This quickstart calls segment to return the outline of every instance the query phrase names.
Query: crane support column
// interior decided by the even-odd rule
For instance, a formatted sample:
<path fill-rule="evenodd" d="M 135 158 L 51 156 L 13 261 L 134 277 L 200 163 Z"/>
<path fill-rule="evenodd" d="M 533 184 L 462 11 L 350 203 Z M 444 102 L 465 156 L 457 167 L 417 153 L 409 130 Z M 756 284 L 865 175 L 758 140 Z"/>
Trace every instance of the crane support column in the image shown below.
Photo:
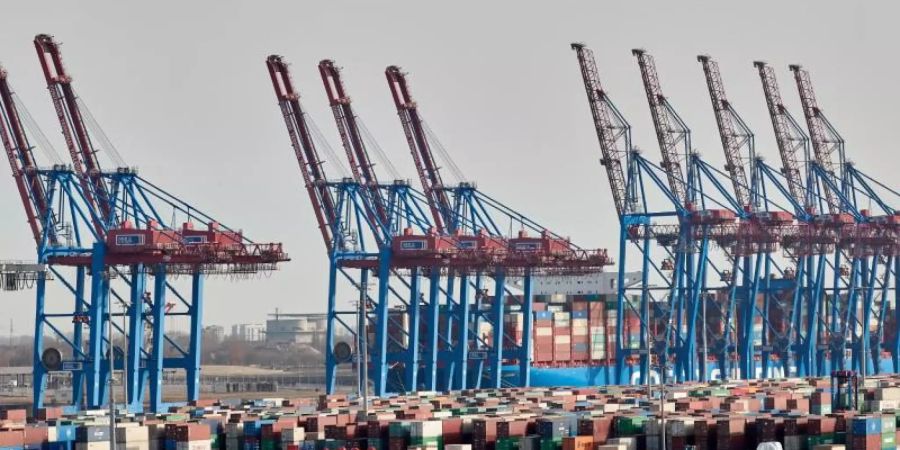
<path fill-rule="evenodd" d="M 529 387 L 531 383 L 532 343 L 533 314 L 532 275 L 530 270 L 526 270 L 523 281 L 523 321 L 522 342 L 519 359 L 519 387 Z"/>
<path fill-rule="evenodd" d="M 504 331 L 504 313 L 505 293 L 506 289 L 505 282 L 505 272 L 500 270 L 496 272 L 494 279 L 495 285 L 495 291 L 491 309 L 492 313 L 493 331 L 492 342 L 493 350 L 490 355 L 490 363 L 492 379 L 492 388 L 501 388 L 503 359 Z"/>
<path fill-rule="evenodd" d="M 435 390 L 437 379 L 438 343 L 439 299 L 440 299 L 441 283 L 440 271 L 436 270 L 432 270 L 429 279 L 429 295 L 427 315 L 427 322 L 433 326 L 428 327 L 425 343 L 428 356 L 425 362 L 424 378 L 425 390 Z"/>
<path fill-rule="evenodd" d="M 333 394 L 335 390 L 336 364 L 334 353 L 334 348 L 335 342 L 334 335 L 335 333 L 334 324 L 337 319 L 336 310 L 337 280 L 338 271 L 337 262 L 332 255 L 329 259 L 329 271 L 327 299 L 328 319 L 326 322 L 325 375 L 325 388 L 326 394 Z M 366 301 L 365 290 L 361 290 L 360 303 L 361 301 L 361 308 L 365 308 Z M 366 323 L 362 323 L 358 332 L 365 334 L 367 328 Z M 366 362 L 360 362 L 361 367 L 366 368 Z M 362 340 L 362 335 L 357 337 Z"/>
<path fill-rule="evenodd" d="M 377 359 L 373 360 L 374 380 L 374 395 L 379 396 L 384 395 L 387 390 L 387 381 L 388 363 L 387 359 L 388 307 L 390 288 L 390 248 L 386 247 L 379 252 L 378 283 L 378 297 L 376 307 L 376 315 L 375 350 L 374 355 Z"/>
<path fill-rule="evenodd" d="M 44 347 L 44 338 L 43 334 L 45 318 L 46 284 L 46 278 L 43 276 L 38 278 L 36 289 L 36 311 L 34 335 L 33 362 L 33 402 L 34 408 L 42 408 L 44 403 L 43 394 L 46 387 L 47 373 L 42 363 L 41 358 Z"/>
<path fill-rule="evenodd" d="M 89 315 L 90 327 L 88 375 L 87 384 L 88 408 L 97 408 L 102 406 L 105 389 L 102 384 L 104 377 L 103 371 L 105 326 L 106 319 L 104 315 L 108 298 L 107 294 L 109 289 L 108 282 L 105 278 L 106 269 L 104 264 L 105 244 L 98 242 L 93 245 L 91 276 L 91 302 L 89 308 Z"/>
<path fill-rule="evenodd" d="M 204 287 L 204 281 L 203 274 L 197 271 L 191 275 L 190 329 L 191 329 L 188 355 L 185 356 L 186 362 L 187 400 L 194 401 L 200 399 L 200 383 L 201 355 L 200 351 L 202 339 L 203 295 Z"/>
<path fill-rule="evenodd" d="M 167 277 L 165 265 L 159 264 L 154 269 L 154 281 L 153 302 L 151 308 L 152 322 L 153 326 L 152 333 L 152 346 L 150 360 L 148 366 L 149 376 L 150 408 L 151 412 L 163 412 L 163 390 L 162 379 L 164 359 L 164 344 L 166 297 L 166 281 Z"/>
<path fill-rule="evenodd" d="M 455 380 L 452 388 L 458 390 L 467 389 L 468 363 L 468 356 L 470 333 L 469 334 L 470 320 L 470 313 L 469 277 L 463 274 L 460 279 L 459 307 L 457 316 L 459 333 L 457 338 L 456 359 L 458 368 L 455 373 Z"/>
<path fill-rule="evenodd" d="M 142 385 L 141 362 L 144 357 L 142 353 L 142 344 L 144 340 L 144 305 L 147 277 L 145 273 L 143 264 L 132 265 L 132 277 L 130 293 L 130 304 L 128 309 L 129 331 L 129 338 L 127 344 L 128 367 L 126 368 L 128 387 L 128 397 L 125 402 L 129 411 L 138 411 L 143 407 Z"/>
<path fill-rule="evenodd" d="M 86 277 L 87 270 L 85 266 L 81 266 L 76 269 L 75 292 L 75 316 L 84 318 Z M 77 370 L 72 372 L 72 394 L 73 404 L 78 405 L 83 397 L 84 389 L 84 370 Z M 73 341 L 73 347 L 80 349 L 83 348 L 83 341 L 84 325 L 80 319 L 74 322 Z M 36 395 L 42 392 L 44 387 L 35 383 L 35 387 L 41 387 L 41 389 L 33 389 Z M 43 309 L 43 299 L 41 302 L 41 309 Z M 76 356 L 74 350 L 72 357 Z M 43 298 L 43 293 L 38 296 Z"/>
<path fill-rule="evenodd" d="M 420 286 L 421 278 L 419 274 L 420 268 L 411 268 L 410 281 L 409 320 L 408 347 L 406 364 L 405 369 L 405 383 L 407 391 L 416 391 L 418 386 L 417 380 L 419 368 L 420 342 L 419 342 L 421 297 Z"/>

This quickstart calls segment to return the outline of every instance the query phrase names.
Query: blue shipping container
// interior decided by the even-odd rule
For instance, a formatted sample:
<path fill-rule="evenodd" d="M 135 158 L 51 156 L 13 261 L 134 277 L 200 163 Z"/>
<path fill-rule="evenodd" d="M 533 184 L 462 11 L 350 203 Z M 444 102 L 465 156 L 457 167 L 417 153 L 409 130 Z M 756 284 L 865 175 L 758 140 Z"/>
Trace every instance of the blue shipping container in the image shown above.
<path fill-rule="evenodd" d="M 862 416 L 864 417 L 853 417 L 851 424 L 851 430 L 854 435 L 866 435 L 881 434 L 882 423 L 880 417 Z"/>

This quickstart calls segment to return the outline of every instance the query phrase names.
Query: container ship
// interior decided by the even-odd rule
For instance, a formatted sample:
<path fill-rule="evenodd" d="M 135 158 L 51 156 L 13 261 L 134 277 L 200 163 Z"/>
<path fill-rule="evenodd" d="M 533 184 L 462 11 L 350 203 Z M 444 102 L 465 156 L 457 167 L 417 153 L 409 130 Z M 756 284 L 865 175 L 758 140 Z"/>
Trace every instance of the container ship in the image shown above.
<path fill-rule="evenodd" d="M 640 296 L 628 295 L 623 313 L 617 309 L 617 294 L 611 292 L 615 274 L 600 273 L 567 281 L 543 281 L 544 286 L 533 299 L 531 387 L 570 386 L 576 387 L 616 384 L 615 370 L 618 315 L 622 315 L 622 349 L 631 353 L 641 347 Z M 780 307 L 770 307 L 767 318 L 756 313 L 753 323 L 753 345 L 758 349 L 765 349 L 767 344 L 790 332 L 790 317 Z M 524 321 L 520 297 L 508 295 L 505 302 L 504 329 L 506 345 L 503 351 L 511 351 L 522 345 Z M 728 300 L 726 291 L 707 298 L 705 326 L 710 353 L 723 334 L 726 319 L 722 312 Z M 873 342 L 881 353 L 879 372 L 891 372 L 890 355 L 886 347 L 896 332 L 895 314 L 889 304 L 884 313 L 885 321 L 881 337 L 872 328 Z M 406 310 L 392 310 L 390 322 L 402 326 L 392 327 L 388 334 L 395 351 L 407 344 L 408 315 Z M 475 320 L 472 331 L 479 337 L 469 351 L 474 354 L 491 351 L 493 328 L 487 320 Z M 783 378 L 797 375 L 794 368 L 784 369 L 777 355 L 769 355 L 768 373 L 763 373 L 762 364 L 758 363 L 755 378 Z M 639 383 L 642 368 L 636 355 L 630 354 L 626 359 L 626 381 L 631 384 Z M 488 369 L 475 360 L 469 369 L 468 387 L 482 387 Z M 739 378 L 739 373 L 723 374 L 714 356 L 708 355 L 706 378 L 710 380 Z M 652 335 L 660 335 L 666 326 L 659 313 L 666 305 L 651 303 L 650 325 Z M 515 386 L 520 372 L 516 359 L 507 359 L 502 376 L 506 385 Z M 447 326 L 451 327 L 451 335 L 457 334 L 446 308 L 443 304 L 439 314 L 439 333 L 445 337 Z M 739 314 L 733 322 L 738 324 L 737 336 L 744 335 Z M 656 384 L 661 374 L 651 368 L 651 380 Z M 485 299 L 481 306 L 484 311 L 490 310 L 490 299 Z M 438 361 L 438 373 L 448 369 L 443 361 Z M 438 343 L 439 350 L 447 350 L 447 343 L 442 341 Z M 557 286 L 560 283 L 572 283 L 575 287 Z M 759 294 L 758 305 L 763 303 L 765 295 Z M 800 318 L 802 324 L 807 322 L 803 311 Z M 401 380 L 402 374 L 396 373 L 393 380 Z M 702 345 L 698 341 L 697 349 L 702 355 Z M 429 325 L 422 323 L 420 333 Z M 549 293 L 553 288 L 564 292 Z M 439 382 L 438 389 L 448 388 Z M 402 392 L 404 386 L 394 385 Z M 438 380 L 449 378 L 439 375 Z M 639 279 L 636 273 L 631 279 Z"/>

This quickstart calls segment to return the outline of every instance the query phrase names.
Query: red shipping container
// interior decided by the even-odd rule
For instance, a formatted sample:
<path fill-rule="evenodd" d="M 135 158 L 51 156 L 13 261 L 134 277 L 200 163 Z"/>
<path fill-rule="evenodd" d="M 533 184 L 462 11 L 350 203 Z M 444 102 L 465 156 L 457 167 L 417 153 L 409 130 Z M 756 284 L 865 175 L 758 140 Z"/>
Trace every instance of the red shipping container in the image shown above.
<path fill-rule="evenodd" d="M 25 422 L 27 417 L 26 409 L 8 409 L 0 411 L 0 420 L 20 422 Z"/>
<path fill-rule="evenodd" d="M 24 432 L 21 430 L 16 430 L 4 431 L 0 430 L 0 447 L 22 447 L 24 444 Z"/>

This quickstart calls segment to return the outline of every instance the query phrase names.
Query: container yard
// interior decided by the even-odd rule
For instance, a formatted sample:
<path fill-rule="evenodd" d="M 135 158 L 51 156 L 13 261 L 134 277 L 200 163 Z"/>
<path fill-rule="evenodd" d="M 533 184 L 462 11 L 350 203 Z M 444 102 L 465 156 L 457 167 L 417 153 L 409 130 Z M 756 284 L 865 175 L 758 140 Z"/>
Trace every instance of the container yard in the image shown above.
<path fill-rule="evenodd" d="M 881 149 L 895 137 L 870 130 L 897 119 L 870 103 L 897 104 L 890 89 L 851 110 L 884 69 L 847 74 L 837 68 L 861 66 L 818 54 L 827 44 L 814 16 L 800 26 L 810 41 L 794 46 L 663 34 L 663 10 L 640 13 L 649 25 L 635 28 L 627 18 L 565 29 L 565 41 L 549 25 L 581 21 L 572 14 L 506 35 L 529 43 L 514 49 L 472 18 L 471 37 L 454 29 L 454 42 L 433 42 L 426 24 L 398 10 L 394 25 L 372 13 L 380 30 L 359 41 L 357 34 L 371 29 L 342 8 L 301 16 L 304 26 L 278 26 L 283 17 L 265 17 L 271 40 L 237 22 L 232 4 L 174 25 L 176 46 L 155 31 L 150 52 L 142 41 L 92 40 L 56 19 L 58 30 L 78 36 L 66 47 L 56 35 L 28 30 L 33 39 L 0 39 L 5 51 L 25 45 L 30 56 L 0 65 L 0 136 L 10 167 L 11 226 L 2 232 L 34 249 L 33 261 L 0 261 L 0 294 L 30 299 L 10 304 L 9 337 L 0 386 L 0 450 L 896 450 L 900 410 L 900 213 L 896 158 Z M 141 149 L 162 144 L 138 133 L 155 101 L 168 105 L 157 115 L 182 122 L 171 146 L 142 160 Z M 126 136 L 120 153 L 80 93 L 103 97 L 102 115 Z M 743 26 L 715 11 L 692 11 L 691 23 Z M 109 91 L 137 98 L 117 117 Z M 22 308 L 28 308 L 28 336 L 13 342 Z M 178 107 L 195 96 L 204 99 L 200 115 Z M 208 204 L 252 228 L 247 230 L 202 208 Z M 25 106 L 41 94 L 45 110 L 33 116 Z M 747 53 L 761 47 L 774 53 L 772 62 Z M 99 30 L 97 19 L 68 13 L 77 21 Z M 210 50 L 201 35 L 228 41 Z M 853 35 L 851 42 L 897 42 Z M 652 44 L 653 49 L 623 47 L 626 41 Z M 484 5 L 484 17 L 510 17 Z M 324 113 L 331 123 L 321 129 L 313 117 Z M 275 309 L 265 328 L 256 315 Z M 223 339 L 227 325 L 241 341 Z M 260 20 L 251 7 L 237 15 Z M 419 38 L 437 48 L 415 49 Z M 206 14 L 231 16 L 220 24 Z M 449 107 L 466 97 L 464 110 Z M 220 280 L 240 283 L 225 290 Z"/>
<path fill-rule="evenodd" d="M 222 401 L 206 400 L 175 408 L 166 413 L 117 415 L 118 422 L 111 426 L 107 411 L 87 410 L 73 416 L 64 416 L 59 408 L 41 408 L 34 419 L 26 420 L 26 410 L 7 410 L 0 415 L 0 448 L 53 449 L 79 448 L 108 449 L 113 428 L 117 445 L 127 449 L 301 449 L 436 449 L 440 450 L 577 449 L 616 450 L 657 449 L 747 449 L 766 443 L 780 443 L 785 450 L 870 450 L 896 448 L 897 407 L 900 400 L 900 378 L 893 376 L 870 377 L 855 390 L 837 390 L 838 381 L 815 378 L 742 381 L 710 384 L 691 383 L 657 389 L 660 399 L 649 398 L 643 386 L 610 386 L 573 388 L 525 388 L 466 390 L 447 393 L 421 391 L 413 395 L 376 397 L 365 403 L 358 396 L 336 395 L 296 399 L 274 398 Z"/>

